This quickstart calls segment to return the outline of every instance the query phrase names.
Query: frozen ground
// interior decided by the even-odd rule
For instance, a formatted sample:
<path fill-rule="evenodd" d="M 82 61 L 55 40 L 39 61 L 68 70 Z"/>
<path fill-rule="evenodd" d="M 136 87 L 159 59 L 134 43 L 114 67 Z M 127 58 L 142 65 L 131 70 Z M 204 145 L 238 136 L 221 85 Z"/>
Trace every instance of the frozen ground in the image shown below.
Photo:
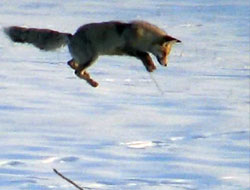
<path fill-rule="evenodd" d="M 102 57 L 90 71 L 100 83 L 100 88 L 94 89 L 75 77 L 71 69 L 65 64 L 70 58 L 68 51 L 64 48 L 56 52 L 42 52 L 28 45 L 13 44 L 1 32 L 0 40 L 0 189 L 17 190 L 68 190 L 74 188 L 53 173 L 52 168 L 55 168 L 87 189 L 103 190 L 249 190 L 249 70 L 249 16 L 250 8 L 249 1 L 243 0 L 195 1 L 177 0 L 142 0 L 115 1 L 45 0 L 41 1 L 29 0 L 0 0 L 0 27 L 16 25 L 55 29 L 65 32 L 73 32 L 82 24 L 95 21 L 143 19 L 154 23 L 183 41 L 182 45 L 175 46 L 170 57 L 169 68 L 159 67 L 153 76 L 165 94 L 161 94 L 139 61 L 128 57 Z"/>

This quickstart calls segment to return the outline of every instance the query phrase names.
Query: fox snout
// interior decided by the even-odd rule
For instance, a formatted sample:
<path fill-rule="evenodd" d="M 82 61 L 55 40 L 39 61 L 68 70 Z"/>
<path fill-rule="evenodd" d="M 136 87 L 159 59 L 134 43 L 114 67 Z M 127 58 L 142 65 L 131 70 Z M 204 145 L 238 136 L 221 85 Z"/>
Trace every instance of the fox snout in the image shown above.
<path fill-rule="evenodd" d="M 167 66 L 168 62 L 166 61 L 168 61 L 167 56 L 162 57 L 158 56 L 157 57 L 157 61 L 163 66 Z"/>

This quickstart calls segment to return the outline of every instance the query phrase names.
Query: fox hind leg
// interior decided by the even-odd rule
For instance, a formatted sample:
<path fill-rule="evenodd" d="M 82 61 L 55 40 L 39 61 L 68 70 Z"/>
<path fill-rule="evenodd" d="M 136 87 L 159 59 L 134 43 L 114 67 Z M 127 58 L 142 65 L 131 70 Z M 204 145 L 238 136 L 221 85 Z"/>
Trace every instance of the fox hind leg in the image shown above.
<path fill-rule="evenodd" d="M 77 72 L 75 72 L 78 77 L 82 79 L 87 80 L 85 81 L 93 87 L 97 87 L 99 85 L 98 82 L 97 82 L 91 78 L 89 73 L 85 70 L 82 70 L 80 73 L 76 71 Z"/>
<path fill-rule="evenodd" d="M 69 60 L 67 63 L 72 69 L 76 70 L 79 66 L 79 64 L 73 59 Z"/>
<path fill-rule="evenodd" d="M 91 78 L 89 73 L 85 70 L 93 63 L 92 59 L 91 61 L 89 61 L 84 64 L 76 64 L 78 65 L 75 69 L 75 74 L 80 78 L 86 80 L 86 82 L 92 86 L 93 87 L 97 87 L 99 85 L 98 82 L 97 82 Z M 71 64 L 75 65 L 74 63 L 69 63 L 67 64 Z M 71 62 L 70 60 L 69 62 Z"/>

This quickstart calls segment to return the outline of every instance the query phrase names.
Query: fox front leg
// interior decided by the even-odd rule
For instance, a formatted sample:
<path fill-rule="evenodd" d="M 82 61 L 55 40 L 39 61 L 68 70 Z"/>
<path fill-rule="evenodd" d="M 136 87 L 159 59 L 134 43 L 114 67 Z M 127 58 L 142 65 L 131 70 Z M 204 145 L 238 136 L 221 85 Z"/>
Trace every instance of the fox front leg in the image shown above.
<path fill-rule="evenodd" d="M 130 50 L 126 50 L 126 53 L 131 56 L 133 56 L 139 59 L 143 62 L 143 64 L 148 72 L 153 72 L 156 68 L 156 66 L 154 64 L 152 59 L 148 53 L 146 52 L 134 50 L 128 49 Z"/>
<path fill-rule="evenodd" d="M 136 52 L 136 57 L 140 59 L 143 63 L 148 72 L 153 72 L 156 68 L 156 67 L 153 62 L 152 58 L 150 56 L 147 52 Z"/>

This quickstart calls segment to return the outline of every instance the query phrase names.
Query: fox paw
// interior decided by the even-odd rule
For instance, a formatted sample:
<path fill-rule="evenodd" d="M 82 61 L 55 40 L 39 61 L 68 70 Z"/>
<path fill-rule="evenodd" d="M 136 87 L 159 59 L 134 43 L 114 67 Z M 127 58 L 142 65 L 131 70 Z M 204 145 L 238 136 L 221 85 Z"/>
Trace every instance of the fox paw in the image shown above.
<path fill-rule="evenodd" d="M 88 79 L 87 82 L 93 87 L 97 87 L 99 85 L 98 82 L 97 82 L 92 79 Z"/>
<path fill-rule="evenodd" d="M 154 72 L 152 71 L 156 70 L 156 66 L 154 65 L 148 65 L 146 68 L 148 72 Z"/>
<path fill-rule="evenodd" d="M 75 71 L 75 74 L 80 78 L 86 80 L 86 82 L 92 86 L 93 87 L 97 87 L 99 85 L 98 82 L 97 82 L 91 78 L 89 73 L 84 70 L 82 71 L 78 72 L 80 71 Z"/>

